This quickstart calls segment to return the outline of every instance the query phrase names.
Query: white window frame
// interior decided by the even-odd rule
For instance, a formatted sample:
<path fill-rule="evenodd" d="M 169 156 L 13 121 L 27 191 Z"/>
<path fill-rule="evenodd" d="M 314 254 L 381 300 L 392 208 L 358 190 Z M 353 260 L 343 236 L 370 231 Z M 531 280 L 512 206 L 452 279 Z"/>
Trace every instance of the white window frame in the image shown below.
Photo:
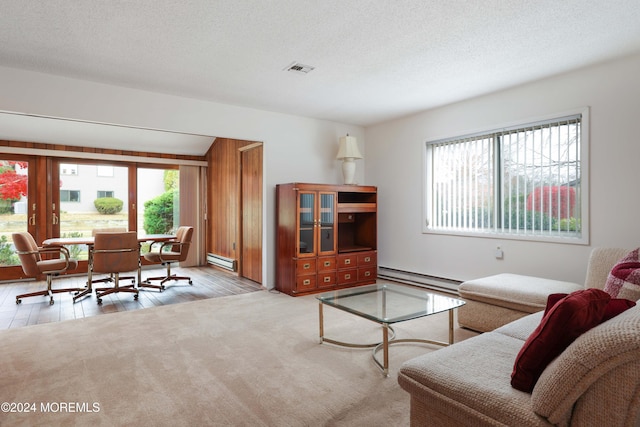
<path fill-rule="evenodd" d="M 102 198 L 109 197 L 114 198 L 115 196 L 115 191 L 111 190 L 97 190 L 97 197 L 95 198 Z M 100 193 L 106 193 L 104 194 L 111 193 L 111 195 L 107 195 L 101 196 Z"/>
<path fill-rule="evenodd" d="M 429 140 L 424 144 L 423 159 L 423 215 L 422 232 L 426 234 L 435 234 L 493 238 L 531 241 L 552 242 L 588 245 L 589 241 L 589 156 L 589 107 L 517 122 L 456 136 Z M 574 234 L 561 236 L 557 235 L 547 235 L 536 233 L 505 232 L 491 229 L 476 230 L 464 229 L 435 229 L 430 227 L 432 207 L 432 192 L 433 180 L 430 172 L 432 160 L 430 146 L 436 143 L 451 140 L 455 140 L 502 131 L 528 127 L 535 123 L 542 122 L 547 122 L 581 114 L 580 133 L 581 138 L 580 145 L 580 196 L 581 232 L 579 236 Z M 496 176 L 502 175 L 496 171 Z"/>
<path fill-rule="evenodd" d="M 75 190 L 61 189 L 61 194 L 63 191 L 68 193 L 66 194 L 69 196 L 71 196 L 72 191 L 73 193 L 77 193 L 78 197 L 78 200 L 61 200 L 61 203 L 80 203 L 81 201 L 81 191 L 79 190 Z M 71 199 L 71 197 L 68 198 Z"/>

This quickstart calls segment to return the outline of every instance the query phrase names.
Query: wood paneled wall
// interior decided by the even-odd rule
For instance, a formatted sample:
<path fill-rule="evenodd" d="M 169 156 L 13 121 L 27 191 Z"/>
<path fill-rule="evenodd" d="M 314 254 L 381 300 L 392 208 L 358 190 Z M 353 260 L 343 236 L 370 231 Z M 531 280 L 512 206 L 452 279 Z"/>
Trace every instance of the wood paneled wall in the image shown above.
<path fill-rule="evenodd" d="M 238 260 L 240 256 L 238 252 L 240 244 L 239 214 L 241 190 L 240 159 L 240 148 L 256 142 L 221 138 L 216 138 L 207 154 L 208 170 L 208 221 L 207 252 L 231 259 Z"/>

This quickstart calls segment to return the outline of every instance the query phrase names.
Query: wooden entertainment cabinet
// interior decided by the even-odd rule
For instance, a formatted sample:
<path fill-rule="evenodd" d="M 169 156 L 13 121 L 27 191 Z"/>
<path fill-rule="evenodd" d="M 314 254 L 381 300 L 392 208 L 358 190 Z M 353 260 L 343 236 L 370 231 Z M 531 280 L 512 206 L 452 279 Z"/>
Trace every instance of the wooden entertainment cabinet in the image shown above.
<path fill-rule="evenodd" d="M 375 283 L 377 274 L 377 188 L 373 186 L 339 185 L 298 183 L 276 185 L 276 214 L 277 228 L 276 245 L 277 251 L 275 288 L 284 293 L 295 296 L 320 292 L 341 288 Z"/>

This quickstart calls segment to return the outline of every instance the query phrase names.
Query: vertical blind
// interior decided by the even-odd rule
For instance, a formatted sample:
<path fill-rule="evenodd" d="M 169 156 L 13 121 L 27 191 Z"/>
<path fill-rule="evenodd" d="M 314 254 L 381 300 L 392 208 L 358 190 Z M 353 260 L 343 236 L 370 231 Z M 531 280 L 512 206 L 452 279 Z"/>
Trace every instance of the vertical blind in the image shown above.
<path fill-rule="evenodd" d="M 580 156 L 581 134 L 581 114 L 564 118 L 458 138 L 427 143 L 429 154 L 428 173 L 430 178 L 428 223 L 430 229 L 543 235 L 580 235 L 581 225 L 580 197 L 581 179 Z"/>

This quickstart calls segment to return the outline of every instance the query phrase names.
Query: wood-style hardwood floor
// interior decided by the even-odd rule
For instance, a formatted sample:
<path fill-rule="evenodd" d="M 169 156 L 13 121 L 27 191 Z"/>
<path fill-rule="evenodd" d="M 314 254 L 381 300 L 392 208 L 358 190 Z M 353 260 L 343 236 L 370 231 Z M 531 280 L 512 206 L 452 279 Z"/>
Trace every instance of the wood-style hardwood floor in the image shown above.
<path fill-rule="evenodd" d="M 162 292 L 152 288 L 141 288 L 137 302 L 131 293 L 117 293 L 104 296 L 102 305 L 97 304 L 95 293 L 73 303 L 72 293 L 54 293 L 54 305 L 49 305 L 49 297 L 41 296 L 23 298 L 21 304 L 16 304 L 16 295 L 31 292 L 35 292 L 46 288 L 46 281 L 24 281 L 0 284 L 0 329 L 8 329 L 37 324 L 95 316 L 101 314 L 141 309 L 150 307 L 252 292 L 264 289 L 258 283 L 209 267 L 197 267 L 181 268 L 172 268 L 172 273 L 182 276 L 192 277 L 193 285 L 189 285 L 186 280 L 166 282 L 166 289 Z M 52 288 L 83 287 L 86 281 L 86 275 L 81 275 L 54 279 Z M 143 269 L 142 278 L 166 274 L 166 269 Z M 129 284 L 128 280 L 121 284 Z"/>

